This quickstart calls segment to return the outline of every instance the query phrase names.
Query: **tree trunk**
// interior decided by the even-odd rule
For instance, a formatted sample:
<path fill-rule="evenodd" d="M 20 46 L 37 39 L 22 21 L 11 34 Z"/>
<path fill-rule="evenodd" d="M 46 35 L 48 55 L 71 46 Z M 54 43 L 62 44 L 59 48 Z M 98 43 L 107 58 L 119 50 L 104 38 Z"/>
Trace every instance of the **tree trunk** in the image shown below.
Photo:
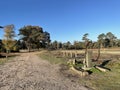
<path fill-rule="evenodd" d="M 30 52 L 30 47 L 28 47 L 28 52 Z"/>
<path fill-rule="evenodd" d="M 100 54 L 101 44 L 99 44 L 98 51 L 98 55 L 96 61 L 98 61 L 100 57 Z"/>
<path fill-rule="evenodd" d="M 9 50 L 6 50 L 6 58 L 8 58 Z"/>

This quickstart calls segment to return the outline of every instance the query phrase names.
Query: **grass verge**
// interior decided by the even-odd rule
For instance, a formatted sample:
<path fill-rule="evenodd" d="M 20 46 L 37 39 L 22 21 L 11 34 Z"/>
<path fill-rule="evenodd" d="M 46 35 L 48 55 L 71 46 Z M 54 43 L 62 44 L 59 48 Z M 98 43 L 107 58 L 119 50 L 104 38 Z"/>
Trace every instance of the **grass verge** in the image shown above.
<path fill-rule="evenodd" d="M 90 76 L 83 78 L 80 79 L 80 83 L 85 86 L 91 87 L 93 90 L 120 90 L 120 61 L 112 61 L 105 67 L 109 67 L 111 70 L 112 71 L 108 71 L 103 73 L 103 72 L 96 71 L 92 70 L 94 71 Z"/>
<path fill-rule="evenodd" d="M 40 58 L 41 58 L 48 61 L 52 64 L 66 64 L 67 62 L 67 58 L 65 57 L 59 57 L 58 54 L 60 52 L 54 51 L 45 51 L 39 54 Z"/>
<path fill-rule="evenodd" d="M 94 90 L 120 90 L 120 61 L 118 60 L 113 60 L 109 62 L 105 67 L 109 68 L 110 69 L 112 70 L 110 71 L 104 72 L 100 72 L 100 71 L 94 68 L 91 69 L 91 71 L 94 72 L 90 75 L 85 77 L 77 78 L 80 80 L 80 84 L 84 86 L 89 87 Z M 45 60 L 48 60 L 50 63 L 55 64 L 66 63 L 68 59 L 69 58 L 63 57 L 57 57 L 57 53 L 58 53 L 60 52 L 50 51 L 52 52 L 47 51 L 45 52 L 44 52 L 38 55 Z M 76 65 L 76 67 L 81 67 L 81 65 Z"/>
<path fill-rule="evenodd" d="M 9 61 L 13 59 L 16 55 L 11 55 L 6 58 L 5 56 L 0 57 L 0 65 L 2 65 Z"/>
<path fill-rule="evenodd" d="M 0 58 L 0 65 L 4 64 L 12 59 L 14 57 L 10 57 L 6 58 Z"/>

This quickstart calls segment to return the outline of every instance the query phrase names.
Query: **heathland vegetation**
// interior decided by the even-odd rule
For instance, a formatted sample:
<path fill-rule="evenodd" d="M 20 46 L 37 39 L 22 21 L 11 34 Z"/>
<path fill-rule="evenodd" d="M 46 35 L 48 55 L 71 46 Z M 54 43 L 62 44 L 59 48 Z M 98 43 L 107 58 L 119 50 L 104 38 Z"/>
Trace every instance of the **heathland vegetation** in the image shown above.
<path fill-rule="evenodd" d="M 19 76 L 17 77 L 24 78 L 24 75 L 30 74 L 30 70 L 32 70 L 32 72 L 36 72 L 32 76 L 36 76 L 40 78 L 38 74 L 46 73 L 44 75 L 50 77 L 44 77 L 46 81 L 48 79 L 53 80 L 53 82 L 49 82 L 55 84 L 55 88 L 56 87 L 58 87 L 54 80 L 52 75 L 57 75 L 54 77 L 56 81 L 62 83 L 59 79 L 62 78 L 61 74 L 65 77 L 63 78 L 68 78 L 72 81 L 66 81 L 69 88 L 74 88 L 75 90 L 79 90 L 76 85 L 80 87 L 77 82 L 87 88 L 91 90 L 91 89 L 96 90 L 119 90 L 120 86 L 119 87 L 120 81 L 119 75 L 120 73 L 120 69 L 119 71 L 120 65 L 120 57 L 119 55 L 120 39 L 115 36 L 112 32 L 104 33 L 102 33 L 97 36 L 98 40 L 96 41 L 91 40 L 88 38 L 89 34 L 90 33 L 86 33 L 81 37 L 82 39 L 83 40 L 75 41 L 72 44 L 70 41 L 64 42 L 55 41 L 51 41 L 49 32 L 43 30 L 43 28 L 39 26 L 34 26 L 30 25 L 24 26 L 19 29 L 19 33 L 18 36 L 15 32 L 15 27 L 12 23 L 11 25 L 7 25 L 3 27 L 1 26 L 0 25 L 0 29 L 4 31 L 4 37 L 0 39 L 0 55 L 1 59 L 0 60 L 0 64 L 2 64 L 8 61 L 7 59 L 3 58 L 3 56 L 8 56 L 6 57 L 13 55 L 9 53 L 15 52 L 19 55 L 22 50 L 24 51 L 31 52 L 33 53 L 22 53 L 23 56 L 19 56 L 20 60 L 19 59 L 16 61 L 12 63 L 16 64 L 20 63 L 20 67 L 28 72 L 27 74 L 24 72 L 20 72 L 21 76 L 17 75 Z M 18 72 L 19 70 L 18 65 L 12 65 L 13 67 L 17 67 L 16 71 Z M 47 62 L 41 61 L 41 58 L 50 62 L 50 64 Z M 74 83 L 76 87 L 73 87 L 69 85 L 69 83 L 73 84 Z M 68 87 L 63 87 L 64 85 L 63 84 L 59 86 L 62 88 L 66 88 Z M 24 89 L 28 87 L 23 87 L 28 84 L 26 84 L 22 86 Z M 49 84 L 45 82 L 46 86 L 48 86 L 49 88 Z M 39 67 L 40 64 L 42 68 L 37 68 Z M 45 71 L 41 69 L 44 67 Z M 26 65 L 30 65 L 27 68 Z M 32 79 L 36 81 L 36 78 Z M 50 72 L 51 75 L 47 74 Z M 14 89 L 18 87 L 13 87 Z M 16 84 L 19 86 L 19 83 Z M 16 80 L 20 81 L 18 79 L 18 78 Z M 87 89 L 83 89 L 81 90 L 85 90 Z M 41 87 L 44 86 L 43 84 Z M 24 63 L 21 62 L 24 61 Z M 35 52 L 38 51 L 37 53 Z M 39 56 L 40 58 L 37 57 Z M 7 63 L 6 66 L 7 68 Z M 33 90 L 35 89 L 30 89 Z"/>
<path fill-rule="evenodd" d="M 79 37 L 83 39 L 82 40 L 76 41 L 73 42 L 75 43 L 71 43 L 70 41 L 65 42 L 53 41 L 50 40 L 50 33 L 43 30 L 43 28 L 39 26 L 34 26 L 30 25 L 22 27 L 19 29 L 19 33 L 20 34 L 16 35 L 14 29 L 15 31 L 15 27 L 12 23 L 12 25 L 7 25 L 3 27 L 1 25 L 0 29 L 3 30 L 4 30 L 4 36 L 5 37 L 1 38 L 0 43 L 0 51 L 3 52 L 8 51 L 6 52 L 13 51 L 19 51 L 21 49 L 28 49 L 30 51 L 32 49 L 38 49 L 43 48 L 51 50 L 76 50 L 85 49 L 86 47 L 86 43 L 87 45 L 89 41 L 90 46 L 89 44 L 88 49 L 92 49 L 105 48 L 116 48 L 120 47 L 120 39 L 119 39 L 111 32 L 99 34 L 97 38 L 99 39 L 97 41 L 93 41 L 88 38 L 89 34 L 90 33 L 86 33 L 82 36 L 84 37 Z M 15 39 L 16 38 L 18 39 Z"/>

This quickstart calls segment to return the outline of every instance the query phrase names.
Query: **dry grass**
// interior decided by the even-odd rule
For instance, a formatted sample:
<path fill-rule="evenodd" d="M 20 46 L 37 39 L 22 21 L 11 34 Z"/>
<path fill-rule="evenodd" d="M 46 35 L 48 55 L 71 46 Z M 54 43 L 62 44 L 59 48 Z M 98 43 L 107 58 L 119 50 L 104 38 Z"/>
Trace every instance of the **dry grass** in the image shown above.
<path fill-rule="evenodd" d="M 16 56 L 19 54 L 9 54 L 7 58 L 6 59 L 6 54 L 4 53 L 2 53 L 0 59 L 0 65 L 1 65 L 11 60 Z"/>
<path fill-rule="evenodd" d="M 109 68 L 110 69 L 112 70 L 110 71 L 105 72 L 101 72 L 98 70 L 93 68 L 92 71 L 93 73 L 92 74 L 88 76 L 83 78 L 79 78 L 80 85 L 81 83 L 84 86 L 92 88 L 94 90 L 120 90 L 120 62 L 119 58 L 120 56 L 118 55 L 113 55 L 115 54 L 111 55 L 107 54 L 108 55 L 102 54 L 101 56 L 101 60 L 108 59 L 112 59 L 105 67 Z M 40 57 L 45 58 L 43 59 L 48 60 L 52 63 L 61 63 L 67 61 L 63 58 L 56 58 L 56 56 L 58 52 L 45 52 L 41 54 Z"/>
<path fill-rule="evenodd" d="M 80 79 L 80 82 L 82 85 L 90 87 L 95 90 L 120 90 L 120 76 L 119 78 L 120 72 L 120 61 L 111 61 L 106 67 L 110 68 L 111 70 L 112 71 L 103 72 L 105 73 L 97 71 L 96 71 L 91 75 L 87 77 L 83 78 Z"/>
<path fill-rule="evenodd" d="M 39 54 L 40 58 L 45 59 L 43 60 L 48 60 L 50 63 L 55 64 L 66 64 L 67 62 L 67 58 L 65 57 L 59 57 L 58 53 L 59 55 L 59 52 L 57 51 L 45 51 Z"/>

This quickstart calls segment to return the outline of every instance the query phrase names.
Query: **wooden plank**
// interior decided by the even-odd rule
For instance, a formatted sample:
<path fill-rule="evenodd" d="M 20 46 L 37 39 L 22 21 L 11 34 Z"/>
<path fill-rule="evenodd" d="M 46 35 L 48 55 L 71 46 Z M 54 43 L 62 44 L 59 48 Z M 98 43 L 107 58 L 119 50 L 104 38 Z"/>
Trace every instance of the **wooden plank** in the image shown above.
<path fill-rule="evenodd" d="M 70 69 L 70 70 L 74 71 L 74 72 L 82 77 L 89 75 L 89 73 L 85 71 L 80 71 L 76 69 L 72 66 Z"/>
<path fill-rule="evenodd" d="M 103 72 L 106 72 L 108 70 L 99 66 L 95 66 L 95 68 Z"/>

